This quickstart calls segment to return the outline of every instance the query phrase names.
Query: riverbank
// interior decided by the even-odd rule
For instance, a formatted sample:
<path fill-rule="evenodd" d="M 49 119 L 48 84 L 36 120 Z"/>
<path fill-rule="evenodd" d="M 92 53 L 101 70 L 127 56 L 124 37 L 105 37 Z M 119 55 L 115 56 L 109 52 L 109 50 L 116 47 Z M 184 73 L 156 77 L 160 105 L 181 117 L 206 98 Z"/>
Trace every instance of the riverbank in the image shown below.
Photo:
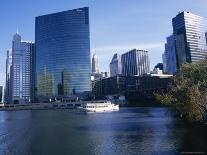
<path fill-rule="evenodd" d="M 38 103 L 22 104 L 0 104 L 0 111 L 6 111 L 23 110 L 39 110 L 56 109 L 74 109 L 80 106 L 81 106 L 82 102 L 58 102 L 60 103 L 56 102 L 57 103 L 53 102 L 54 103 Z"/>
<path fill-rule="evenodd" d="M 39 110 L 56 109 L 76 109 L 76 108 L 81 106 L 84 102 L 54 102 L 52 103 L 39 103 L 21 104 L 0 104 L 0 111 L 6 111 L 23 110 Z M 133 103 L 129 104 L 119 104 L 121 108 L 122 107 L 135 107 L 133 108 L 140 107 L 167 107 L 160 104 L 155 103 L 149 104 L 142 103 L 138 104 L 134 104 Z"/>

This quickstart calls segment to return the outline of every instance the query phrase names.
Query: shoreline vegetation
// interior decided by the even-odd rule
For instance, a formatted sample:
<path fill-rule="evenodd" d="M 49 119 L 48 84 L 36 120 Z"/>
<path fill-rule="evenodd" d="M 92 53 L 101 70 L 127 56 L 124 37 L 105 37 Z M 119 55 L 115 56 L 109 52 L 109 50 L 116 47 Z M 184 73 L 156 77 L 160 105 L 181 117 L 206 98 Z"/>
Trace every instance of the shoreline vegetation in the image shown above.
<path fill-rule="evenodd" d="M 167 92 L 163 92 L 159 94 L 155 94 L 157 101 L 164 105 L 169 106 L 174 108 L 179 117 L 186 121 L 195 123 L 202 122 L 206 122 L 207 118 L 207 59 L 206 59 L 199 63 L 187 63 L 182 65 L 178 74 L 173 77 L 173 81 L 171 87 Z"/>

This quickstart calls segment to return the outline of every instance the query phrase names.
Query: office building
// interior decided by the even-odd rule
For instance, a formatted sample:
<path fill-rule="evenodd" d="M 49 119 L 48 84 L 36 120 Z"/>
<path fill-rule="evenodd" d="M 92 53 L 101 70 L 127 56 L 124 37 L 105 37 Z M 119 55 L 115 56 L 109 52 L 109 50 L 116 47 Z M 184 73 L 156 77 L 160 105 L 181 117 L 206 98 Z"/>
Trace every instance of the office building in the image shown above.
<path fill-rule="evenodd" d="M 33 101 L 34 97 L 34 61 L 35 49 L 34 43 L 21 40 L 21 36 L 17 33 L 13 35 L 12 45 L 12 49 L 11 49 L 7 51 L 6 70 L 6 79 L 5 98 L 5 102 L 8 103 L 12 103 L 16 104 L 20 103 L 28 103 Z"/>
<path fill-rule="evenodd" d="M 121 59 L 121 55 L 120 55 L 116 53 L 116 55 L 115 53 L 110 63 L 110 75 L 111 77 L 119 75 L 123 74 L 122 73 Z"/>
<path fill-rule="evenodd" d="M 66 11 L 45 15 L 36 17 L 35 26 L 36 57 L 36 95 L 39 101 L 44 100 L 48 100 L 56 98 L 60 98 L 69 97 L 76 94 L 81 94 L 85 92 L 91 91 L 91 73 L 90 50 L 89 27 L 89 8 L 87 7 Z"/>
<path fill-rule="evenodd" d="M 189 12 L 180 12 L 176 17 L 172 19 L 173 29 L 173 34 L 175 38 L 176 51 L 178 68 L 184 63 L 189 62 L 198 62 L 202 60 L 206 57 L 207 52 L 206 48 L 205 33 L 205 28 L 204 21 L 203 17 L 194 14 Z"/>
<path fill-rule="evenodd" d="M 164 55 L 165 63 L 164 61 L 165 65 L 165 69 L 164 71 L 169 74 L 175 74 L 177 71 L 177 62 L 176 55 L 175 40 L 173 35 L 169 35 L 171 36 L 167 37 L 167 43 L 165 45 L 165 50 Z"/>
<path fill-rule="evenodd" d="M 92 73 L 97 74 L 99 73 L 99 64 L 98 57 L 95 53 L 92 58 Z"/>
<path fill-rule="evenodd" d="M 154 92 L 157 92 L 165 90 L 169 88 L 171 84 L 171 79 L 172 75 L 154 74 L 147 74 L 149 75 L 137 76 L 126 76 L 120 75 L 112 77 L 101 79 L 100 79 L 93 81 L 92 86 L 92 92 L 96 99 L 103 99 L 107 96 L 114 96 L 115 98 L 119 96 L 126 95 L 130 96 L 128 99 L 136 98 L 140 100 L 140 99 L 154 96 Z"/>
<path fill-rule="evenodd" d="M 3 86 L 0 86 L 0 103 L 2 103 L 3 90 Z"/>
<path fill-rule="evenodd" d="M 141 75 L 146 74 L 150 72 L 150 64 L 149 60 L 148 51 L 142 50 L 134 49 L 126 53 L 121 56 L 122 68 L 122 74 L 126 76 L 131 75 Z"/>
<path fill-rule="evenodd" d="M 163 72 L 166 73 L 167 71 L 167 60 L 166 56 L 167 58 L 166 53 L 165 51 L 162 55 L 163 67 Z"/>
<path fill-rule="evenodd" d="M 8 49 L 7 51 L 6 66 L 6 81 L 5 85 L 4 98 L 4 102 L 7 103 L 11 102 L 12 95 L 12 91 L 10 90 L 12 90 L 11 83 L 11 74 L 12 58 L 12 49 Z"/>
<path fill-rule="evenodd" d="M 207 31 L 205 34 L 206 42 L 206 47 L 207 45 Z"/>

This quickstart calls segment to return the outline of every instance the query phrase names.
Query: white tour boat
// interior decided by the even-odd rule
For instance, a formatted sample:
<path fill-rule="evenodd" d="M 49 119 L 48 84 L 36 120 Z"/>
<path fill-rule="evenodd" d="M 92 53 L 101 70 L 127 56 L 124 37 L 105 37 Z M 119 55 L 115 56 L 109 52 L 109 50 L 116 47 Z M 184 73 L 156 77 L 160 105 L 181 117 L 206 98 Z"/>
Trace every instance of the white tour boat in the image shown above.
<path fill-rule="evenodd" d="M 115 104 L 110 101 L 98 101 L 94 102 L 90 101 L 92 102 L 86 102 L 86 103 L 82 105 L 82 109 L 84 109 L 84 111 L 89 112 L 107 112 L 118 111 L 119 109 L 119 105 L 117 104 Z"/>

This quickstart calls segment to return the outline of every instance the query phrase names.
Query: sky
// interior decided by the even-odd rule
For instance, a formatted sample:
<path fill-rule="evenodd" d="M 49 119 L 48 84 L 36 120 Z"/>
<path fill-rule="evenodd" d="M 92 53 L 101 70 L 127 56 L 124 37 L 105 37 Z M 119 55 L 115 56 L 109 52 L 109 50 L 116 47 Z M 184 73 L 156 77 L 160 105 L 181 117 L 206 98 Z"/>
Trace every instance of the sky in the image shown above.
<path fill-rule="evenodd" d="M 6 53 L 7 49 L 11 48 L 12 35 L 18 30 L 24 41 L 35 41 L 35 17 L 41 15 L 88 6 L 90 10 L 89 16 L 90 20 L 90 34 L 91 56 L 94 52 L 98 55 L 100 64 L 101 71 L 109 71 L 109 65 L 114 53 L 118 53 L 122 54 L 134 48 L 149 50 L 151 70 L 157 63 L 162 62 L 162 54 L 164 51 L 164 45 L 166 41 L 166 37 L 172 34 L 172 18 L 176 16 L 179 12 L 188 11 L 204 17 L 207 21 L 207 0 L 32 0 L 34 1 L 26 0 L 2 0 L 0 6 L 0 81 L 0 85 L 4 86 L 5 80 L 5 73 Z"/>

